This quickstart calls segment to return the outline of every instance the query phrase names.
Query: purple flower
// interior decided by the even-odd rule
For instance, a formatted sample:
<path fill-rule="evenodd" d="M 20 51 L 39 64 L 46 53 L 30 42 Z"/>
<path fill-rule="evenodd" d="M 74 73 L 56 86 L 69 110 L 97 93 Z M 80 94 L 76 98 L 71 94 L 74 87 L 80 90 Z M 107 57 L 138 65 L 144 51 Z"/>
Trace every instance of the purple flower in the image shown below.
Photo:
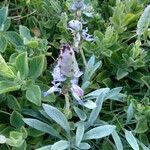
<path fill-rule="evenodd" d="M 83 97 L 84 93 L 84 91 L 76 84 L 72 84 L 71 91 L 73 96 L 76 100 L 80 102 L 82 97 Z"/>
<path fill-rule="evenodd" d="M 78 81 L 78 78 L 83 74 L 80 70 L 77 63 L 75 56 L 75 54 L 73 48 L 68 44 L 64 44 L 66 45 L 63 45 L 60 51 L 60 54 L 58 59 L 57 64 L 54 69 L 52 74 L 53 78 L 52 84 L 54 85 L 48 90 L 49 91 L 44 92 L 44 96 L 46 96 L 54 92 L 58 92 L 63 93 L 63 89 L 59 88 L 59 86 L 63 87 L 63 83 L 66 82 L 70 82 L 71 87 L 69 87 L 68 91 L 71 91 L 72 94 L 75 99 L 81 103 L 81 98 L 83 97 L 84 93 L 84 91 L 77 85 Z"/>
<path fill-rule="evenodd" d="M 77 32 L 81 30 L 82 30 L 82 23 L 80 21 L 76 20 L 73 20 L 69 21 L 68 25 L 70 30 L 73 32 L 73 31 Z"/>
<path fill-rule="evenodd" d="M 61 82 L 66 80 L 65 76 L 62 74 L 61 75 L 60 68 L 57 64 L 54 69 L 52 74 L 53 78 L 53 79 L 52 83 L 55 84 L 55 82 Z"/>
<path fill-rule="evenodd" d="M 71 9 L 72 11 L 83 10 L 84 10 L 86 6 L 83 1 L 84 0 L 77 0 L 72 4 Z"/>
<path fill-rule="evenodd" d="M 94 41 L 94 40 L 93 36 L 87 33 L 88 32 L 88 28 L 84 29 L 82 31 L 82 38 L 87 41 Z"/>
<path fill-rule="evenodd" d="M 47 91 L 43 93 L 44 96 L 48 96 L 50 94 L 56 92 L 60 92 L 60 88 L 57 87 L 61 84 L 56 84 L 53 86 Z"/>

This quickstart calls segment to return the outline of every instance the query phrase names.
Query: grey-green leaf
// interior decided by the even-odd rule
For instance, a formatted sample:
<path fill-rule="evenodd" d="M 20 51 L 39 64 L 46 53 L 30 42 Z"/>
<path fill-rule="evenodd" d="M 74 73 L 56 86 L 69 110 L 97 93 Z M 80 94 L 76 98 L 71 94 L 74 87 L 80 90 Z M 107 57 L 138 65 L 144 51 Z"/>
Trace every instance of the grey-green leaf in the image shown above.
<path fill-rule="evenodd" d="M 84 122 L 79 122 L 78 125 L 76 132 L 76 145 L 78 148 L 79 145 L 82 140 L 84 133 Z"/>
<path fill-rule="evenodd" d="M 100 111 L 101 111 L 103 102 L 106 94 L 107 93 L 107 89 L 106 91 L 104 91 L 101 93 L 99 95 L 96 100 L 96 103 L 97 107 L 93 109 L 86 124 L 86 128 L 90 127 L 96 120 L 99 115 Z"/>
<path fill-rule="evenodd" d="M 114 132 L 116 127 L 113 125 L 102 125 L 104 126 L 97 127 L 92 129 L 85 133 L 83 139 L 86 140 L 93 139 L 97 139 L 105 137 L 109 135 L 113 132 Z"/>
<path fill-rule="evenodd" d="M 80 118 L 81 121 L 85 121 L 87 117 L 84 111 L 83 111 L 77 107 L 74 107 L 74 110 L 79 118 Z"/>
<path fill-rule="evenodd" d="M 123 147 L 122 142 L 117 132 L 115 130 L 112 134 L 113 139 L 114 139 L 117 150 L 123 150 Z"/>
<path fill-rule="evenodd" d="M 139 150 L 139 146 L 137 142 L 135 137 L 134 136 L 131 131 L 125 130 L 125 135 L 126 139 L 130 145 L 133 149 L 134 150 Z"/>
<path fill-rule="evenodd" d="M 140 35 L 143 34 L 144 30 L 148 28 L 150 24 L 150 5 L 148 5 L 145 9 L 139 20 L 137 24 L 137 31 L 136 32 L 138 36 L 142 36 Z"/>
<path fill-rule="evenodd" d="M 28 125 L 36 129 L 46 133 L 50 133 L 49 134 L 59 138 L 61 138 L 61 136 L 59 134 L 54 128 L 47 124 L 36 119 L 28 118 L 24 118 L 23 121 Z"/>
<path fill-rule="evenodd" d="M 63 150 L 67 149 L 70 145 L 70 143 L 68 141 L 62 140 L 60 141 L 59 141 L 53 144 L 51 148 L 51 150 Z"/>
<path fill-rule="evenodd" d="M 134 114 L 133 105 L 131 102 L 127 110 L 127 117 L 126 124 L 128 124 L 131 120 Z"/>
<path fill-rule="evenodd" d="M 48 146 L 44 146 L 40 148 L 36 149 L 37 150 L 51 150 L 52 145 L 46 145 Z"/>
<path fill-rule="evenodd" d="M 24 38 L 28 40 L 31 40 L 32 36 L 31 38 L 30 30 L 26 27 L 22 25 L 20 25 L 19 28 L 19 32 L 22 38 L 24 39 Z"/>
<path fill-rule="evenodd" d="M 7 18 L 8 12 L 8 7 L 2 7 L 0 10 L 0 29 L 5 22 Z"/>
<path fill-rule="evenodd" d="M 84 143 L 80 143 L 79 148 L 82 150 L 86 150 L 91 148 L 91 147 L 88 143 L 82 142 Z"/>
<path fill-rule="evenodd" d="M 47 104 L 43 104 L 43 107 L 46 113 L 56 122 L 67 132 L 70 132 L 70 127 L 68 122 L 67 119 L 63 113 L 56 108 Z"/>

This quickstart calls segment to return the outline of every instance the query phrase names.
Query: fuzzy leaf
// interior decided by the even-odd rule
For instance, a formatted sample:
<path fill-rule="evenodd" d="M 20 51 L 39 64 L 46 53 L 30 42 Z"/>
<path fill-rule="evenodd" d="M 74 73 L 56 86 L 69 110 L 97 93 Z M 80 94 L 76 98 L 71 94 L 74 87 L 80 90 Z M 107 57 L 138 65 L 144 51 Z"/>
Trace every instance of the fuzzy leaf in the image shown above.
<path fill-rule="evenodd" d="M 23 78 L 23 79 L 27 77 L 28 75 L 29 70 L 28 65 L 28 63 L 27 52 L 23 52 L 25 53 L 22 53 L 17 56 L 15 61 L 15 65 L 17 69 L 20 73 L 21 78 Z"/>
<path fill-rule="evenodd" d="M 123 145 L 119 136 L 117 132 L 115 130 L 112 134 L 112 136 L 115 142 L 117 150 L 123 150 Z"/>
<path fill-rule="evenodd" d="M 8 12 L 8 7 L 2 7 L 0 10 L 0 28 L 1 30 L 2 26 L 5 22 L 7 18 Z M 2 29 L 2 31 L 3 31 L 3 30 Z"/>
<path fill-rule="evenodd" d="M 31 40 L 32 36 L 31 38 L 30 30 L 26 27 L 22 25 L 20 25 L 19 28 L 19 32 L 22 38 L 24 39 Z"/>
<path fill-rule="evenodd" d="M 54 136 L 60 138 L 60 135 L 59 134 L 54 128 L 47 124 L 36 119 L 28 118 L 24 118 L 23 121 L 28 125 L 36 129 L 46 133 L 50 133 L 49 134 Z"/>
<path fill-rule="evenodd" d="M 79 148 L 82 150 L 86 150 L 91 148 L 91 147 L 88 143 L 82 142 L 84 143 L 80 143 Z"/>
<path fill-rule="evenodd" d="M 17 84 L 12 81 L 0 81 L 0 94 L 12 91 L 16 91 L 16 90 L 20 89 L 20 85 Z"/>
<path fill-rule="evenodd" d="M 51 148 L 51 150 L 59 150 L 57 149 L 62 150 L 63 150 L 67 149 L 70 145 L 68 141 L 62 140 L 60 141 L 59 141 L 53 144 Z"/>
<path fill-rule="evenodd" d="M 29 63 L 29 69 L 30 67 L 29 72 L 29 76 L 33 79 L 35 79 L 39 77 L 42 73 L 44 65 L 44 56 L 42 55 L 38 56 L 36 56 L 31 59 Z"/>
<path fill-rule="evenodd" d="M 62 112 L 61 112 L 56 108 L 47 104 L 43 104 L 43 107 L 45 111 L 48 115 L 49 116 L 56 122 L 65 130 L 67 131 L 65 132 L 70 132 L 70 127 L 68 122 L 66 118 Z"/>
<path fill-rule="evenodd" d="M 97 127 L 92 129 L 85 133 L 83 139 L 86 140 L 93 139 L 97 139 L 105 137 L 109 135 L 113 132 L 114 132 L 114 131 L 116 127 L 112 125 L 105 125 L 103 126 Z"/>
<path fill-rule="evenodd" d="M 81 121 L 85 121 L 87 117 L 84 111 L 83 111 L 77 107 L 74 107 L 74 110 L 80 119 Z"/>
<path fill-rule="evenodd" d="M 124 69 L 118 69 L 117 74 L 117 80 L 119 80 L 123 78 L 128 75 L 128 72 Z"/>
<path fill-rule="evenodd" d="M 13 72 L 7 64 L 4 59 L 1 55 L 0 53 L 0 75 L 5 76 L 3 77 L 14 78 L 15 76 Z"/>
<path fill-rule="evenodd" d="M 4 36 L 0 36 L 0 52 L 2 52 L 2 53 L 6 50 L 7 46 L 7 41 L 5 37 Z"/>
<path fill-rule="evenodd" d="M 78 125 L 76 132 L 76 145 L 77 147 L 81 144 L 80 143 L 82 140 L 84 133 L 84 122 L 79 122 Z"/>
<path fill-rule="evenodd" d="M 142 36 L 140 35 L 143 34 L 144 30 L 148 28 L 150 24 L 150 5 L 148 5 L 145 9 L 139 20 L 137 24 L 137 31 L 136 31 L 138 36 Z"/>
<path fill-rule="evenodd" d="M 37 85 L 33 85 L 29 87 L 28 88 L 26 92 L 26 98 L 31 102 L 38 106 L 42 105 L 41 104 L 41 91 L 39 86 Z"/>
<path fill-rule="evenodd" d="M 12 44 L 15 46 L 19 46 L 23 45 L 23 42 L 20 36 L 17 32 L 13 31 L 7 31 L 5 34 L 6 39 Z"/>
<path fill-rule="evenodd" d="M 130 145 L 133 149 L 134 150 L 139 150 L 139 146 L 137 142 L 135 137 L 133 135 L 131 131 L 125 130 L 125 135 L 126 139 Z"/>

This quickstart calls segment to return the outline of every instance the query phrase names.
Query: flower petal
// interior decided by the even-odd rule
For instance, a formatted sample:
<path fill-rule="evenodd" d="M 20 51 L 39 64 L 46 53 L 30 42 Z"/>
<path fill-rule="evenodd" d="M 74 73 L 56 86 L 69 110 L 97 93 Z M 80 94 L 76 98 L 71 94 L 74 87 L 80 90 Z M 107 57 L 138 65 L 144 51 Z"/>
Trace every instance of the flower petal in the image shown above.
<path fill-rule="evenodd" d="M 56 86 L 53 86 L 47 91 L 43 93 L 44 97 L 45 97 L 54 92 L 60 92 L 60 88 L 57 87 L 59 86 L 54 85 Z"/>

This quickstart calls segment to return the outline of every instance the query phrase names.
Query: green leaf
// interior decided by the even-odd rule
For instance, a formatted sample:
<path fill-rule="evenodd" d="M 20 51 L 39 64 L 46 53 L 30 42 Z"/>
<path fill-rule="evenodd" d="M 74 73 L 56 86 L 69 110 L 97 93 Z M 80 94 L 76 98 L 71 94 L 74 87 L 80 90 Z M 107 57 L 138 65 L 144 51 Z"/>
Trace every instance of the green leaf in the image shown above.
<path fill-rule="evenodd" d="M 12 150 L 26 150 L 27 148 L 27 143 L 26 142 L 22 142 L 24 143 L 19 147 L 12 147 Z"/>
<path fill-rule="evenodd" d="M 56 122 L 65 130 L 69 133 L 70 131 L 70 127 L 68 122 L 66 118 L 63 113 L 56 108 L 47 104 L 43 104 L 43 107 L 46 113 Z"/>
<path fill-rule="evenodd" d="M 20 85 L 17 85 L 19 84 L 12 82 L 14 81 L 0 81 L 0 94 L 12 91 L 16 91 L 16 90 L 20 89 Z"/>
<path fill-rule="evenodd" d="M 23 133 L 22 133 L 15 131 L 11 131 L 10 134 L 9 139 L 7 139 L 6 143 L 11 146 L 18 147 L 20 147 L 24 142 Z"/>
<path fill-rule="evenodd" d="M 10 109 L 17 110 L 19 110 L 21 107 L 18 101 L 17 102 L 17 98 L 12 95 L 7 95 L 7 102 L 6 100 L 7 105 Z"/>
<path fill-rule="evenodd" d="M 25 52 L 20 54 L 16 57 L 15 64 L 15 65 L 17 69 L 20 73 L 21 78 L 23 79 L 27 77 L 29 72 L 28 62 L 27 53 L 28 52 Z"/>
<path fill-rule="evenodd" d="M 57 0 L 53 1 L 55 0 L 49 0 L 50 3 L 52 7 L 55 11 L 57 13 L 61 13 L 61 7 L 59 1 Z"/>
<path fill-rule="evenodd" d="M 142 116 L 138 118 L 138 123 L 137 121 L 135 132 L 138 133 L 144 133 L 149 130 L 147 118 L 144 116 Z"/>
<path fill-rule="evenodd" d="M 76 132 L 76 146 L 79 147 L 80 143 L 82 140 L 84 133 L 84 122 L 79 122 L 78 125 Z"/>
<path fill-rule="evenodd" d="M 117 72 L 117 80 L 119 80 L 123 78 L 128 75 L 128 71 L 125 69 L 121 69 L 119 68 Z"/>
<path fill-rule="evenodd" d="M 44 66 L 44 56 L 42 55 L 34 57 L 30 60 L 29 65 L 29 69 L 30 67 L 29 72 L 29 76 L 33 79 L 35 79 L 39 77 L 42 73 Z"/>
<path fill-rule="evenodd" d="M 136 15 L 132 13 L 128 13 L 127 15 L 126 13 L 125 20 L 125 24 L 127 25 L 133 20 L 136 18 Z"/>
<path fill-rule="evenodd" d="M 17 32 L 13 31 L 7 31 L 5 34 L 6 39 L 12 44 L 15 46 L 18 46 L 23 45 L 23 42 L 21 38 Z"/>
<path fill-rule="evenodd" d="M 24 125 L 24 123 L 22 119 L 23 117 L 19 112 L 15 111 L 14 110 L 10 117 L 10 121 L 11 125 L 17 128 L 19 128 Z"/>
<path fill-rule="evenodd" d="M 0 36 L 0 52 L 2 52 L 2 53 L 6 50 L 7 46 L 7 41 L 5 37 L 4 36 Z"/>
<path fill-rule="evenodd" d="M 112 136 L 115 142 L 117 150 L 123 150 L 123 146 L 120 138 L 117 132 L 115 130 L 112 134 Z"/>
<path fill-rule="evenodd" d="M 21 36 L 23 39 L 23 40 L 26 39 L 28 41 L 30 41 L 32 37 L 31 38 L 30 30 L 26 27 L 22 25 L 20 25 L 19 28 L 19 32 Z"/>
<path fill-rule="evenodd" d="M 143 76 L 141 79 L 148 88 L 150 89 L 150 76 Z"/>
<path fill-rule="evenodd" d="M 37 85 L 33 85 L 29 87 L 28 86 L 26 93 L 26 98 L 31 102 L 38 106 L 42 105 L 41 104 L 41 91 L 39 86 Z"/>
<path fill-rule="evenodd" d="M 11 78 L 15 78 L 15 76 L 13 72 L 7 64 L 4 59 L 1 55 L 0 53 L 0 75 L 6 77 Z"/>
<path fill-rule="evenodd" d="M 35 38 L 35 41 L 34 39 L 29 41 L 25 44 L 28 46 L 32 48 L 37 48 L 38 46 L 38 42 Z"/>
<path fill-rule="evenodd" d="M 57 142 L 52 145 L 51 150 L 63 150 L 67 149 L 70 145 L 68 141 L 62 140 Z"/>
<path fill-rule="evenodd" d="M 2 7 L 0 10 L 0 31 L 4 31 L 3 30 L 2 24 L 3 26 L 7 18 L 8 12 L 8 7 Z"/>
<path fill-rule="evenodd" d="M 131 131 L 125 130 L 125 135 L 126 139 L 130 145 L 133 149 L 134 150 L 139 150 L 139 146 L 137 142 L 135 137 L 133 135 Z"/>
<path fill-rule="evenodd" d="M 105 137 L 109 135 L 113 132 L 114 132 L 116 127 L 112 125 L 102 125 L 104 126 L 97 127 L 90 130 L 84 134 L 83 140 L 93 139 L 97 139 Z"/>
<path fill-rule="evenodd" d="M 34 128 L 43 132 L 48 133 L 53 136 L 60 138 L 62 137 L 59 135 L 59 134 L 54 128 L 47 124 L 36 119 L 28 118 L 24 118 L 23 121 L 28 125 Z"/>

